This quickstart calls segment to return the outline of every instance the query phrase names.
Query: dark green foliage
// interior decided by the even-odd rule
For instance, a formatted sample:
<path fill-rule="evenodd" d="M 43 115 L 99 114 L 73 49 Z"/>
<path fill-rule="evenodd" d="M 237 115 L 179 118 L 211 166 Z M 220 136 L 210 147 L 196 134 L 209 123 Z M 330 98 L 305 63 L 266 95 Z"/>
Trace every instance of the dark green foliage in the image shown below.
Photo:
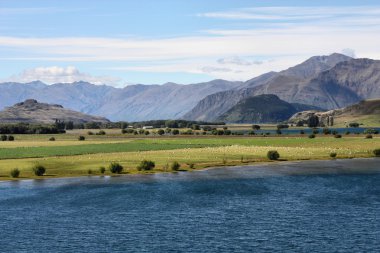
<path fill-rule="evenodd" d="M 84 141 L 85 139 L 85 137 L 83 136 L 79 136 L 78 139 L 80 141 Z"/>
<path fill-rule="evenodd" d="M 139 171 L 146 170 L 151 170 L 155 167 L 155 163 L 152 161 L 148 160 L 145 160 L 141 161 L 139 165 L 138 164 L 137 168 Z"/>
<path fill-rule="evenodd" d="M 112 162 L 109 166 L 109 169 L 111 173 L 115 173 L 120 174 L 123 170 L 123 166 L 120 164 L 116 162 Z"/>
<path fill-rule="evenodd" d="M 50 136 L 49 141 L 55 141 L 55 137 L 51 137 Z"/>
<path fill-rule="evenodd" d="M 260 130 L 261 126 L 260 128 L 260 125 L 252 125 L 252 129 L 256 130 Z"/>
<path fill-rule="evenodd" d="M 315 134 L 319 134 L 319 130 L 317 129 L 313 129 L 312 133 Z"/>
<path fill-rule="evenodd" d="M 280 129 L 277 129 L 276 132 L 276 134 L 281 135 L 282 133 Z"/>
<path fill-rule="evenodd" d="M 40 165 L 35 165 L 32 169 L 35 175 L 38 176 L 43 176 L 46 172 L 46 168 L 44 166 Z"/>
<path fill-rule="evenodd" d="M 346 135 L 350 135 L 350 131 L 346 131 L 345 134 Z"/>
<path fill-rule="evenodd" d="M 96 135 L 106 135 L 106 132 L 104 130 L 100 130 Z"/>
<path fill-rule="evenodd" d="M 123 134 L 131 134 L 135 132 L 135 130 L 131 128 L 126 128 L 128 129 L 123 129 L 121 130 Z"/>
<path fill-rule="evenodd" d="M 305 134 L 304 130 L 300 130 L 300 134 L 302 135 Z"/>
<path fill-rule="evenodd" d="M 88 169 L 87 173 L 90 175 L 93 173 L 91 169 Z"/>
<path fill-rule="evenodd" d="M 103 166 L 102 166 L 99 168 L 99 172 L 102 174 L 104 174 L 106 170 L 107 169 Z"/>
<path fill-rule="evenodd" d="M 15 140 L 14 136 L 10 135 L 8 137 L 8 141 L 14 141 Z"/>
<path fill-rule="evenodd" d="M 200 130 L 200 126 L 197 124 L 193 124 L 192 127 L 193 130 Z"/>
<path fill-rule="evenodd" d="M 231 135 L 231 131 L 227 129 L 224 130 L 224 135 Z"/>
<path fill-rule="evenodd" d="M 147 129 L 144 133 L 145 135 L 149 135 L 150 133 Z"/>
<path fill-rule="evenodd" d="M 376 157 L 380 157 L 380 149 L 377 149 L 373 150 L 373 153 Z"/>
<path fill-rule="evenodd" d="M 377 134 L 380 132 L 378 130 L 374 129 L 366 129 L 365 131 L 364 129 L 364 134 Z"/>
<path fill-rule="evenodd" d="M 181 165 L 176 161 L 174 161 L 171 165 L 171 169 L 175 171 L 178 171 L 180 169 Z"/>
<path fill-rule="evenodd" d="M 311 139 L 312 139 L 316 137 L 315 134 L 311 134 L 307 137 Z"/>
<path fill-rule="evenodd" d="M 326 135 L 331 134 L 331 130 L 328 128 L 323 128 L 322 132 Z"/>
<path fill-rule="evenodd" d="M 334 138 L 342 138 L 342 135 L 341 134 L 338 134 L 334 135 Z"/>
<path fill-rule="evenodd" d="M 271 150 L 267 152 L 267 158 L 270 160 L 278 160 L 280 157 L 279 153 L 277 153 L 279 152 L 275 150 Z"/>
<path fill-rule="evenodd" d="M 66 130 L 70 130 L 74 129 L 74 123 L 71 121 L 67 121 L 69 122 L 65 122 L 65 128 Z"/>
<path fill-rule="evenodd" d="M 89 135 L 93 135 L 95 134 L 91 131 L 88 131 L 87 134 Z"/>
<path fill-rule="evenodd" d="M 20 170 L 17 168 L 13 169 L 12 169 L 10 173 L 10 176 L 13 178 L 18 178 L 20 174 Z"/>
<path fill-rule="evenodd" d="M 5 135 L 1 135 L 1 141 L 7 141 L 8 137 Z"/>
<path fill-rule="evenodd" d="M 354 123 L 349 123 L 349 127 L 355 128 L 359 127 L 359 123 L 353 122 Z"/>
<path fill-rule="evenodd" d="M 318 116 L 314 115 L 312 115 L 308 120 L 307 124 L 309 128 L 310 126 L 310 128 L 317 127 L 319 124 L 319 120 Z"/>
<path fill-rule="evenodd" d="M 370 134 L 368 134 L 364 137 L 367 139 L 372 139 L 374 137 Z"/>
<path fill-rule="evenodd" d="M 285 124 L 278 124 L 277 127 L 277 129 L 284 129 L 289 128 L 289 125 Z"/>
<path fill-rule="evenodd" d="M 166 132 L 162 129 L 160 129 L 156 132 L 160 135 L 166 134 L 164 133 Z"/>
<path fill-rule="evenodd" d="M 16 124 L 1 124 L 0 127 L 0 134 L 4 134 L 2 135 L 9 134 L 54 134 L 65 133 L 65 130 L 61 129 L 59 129 L 54 125 L 45 125 L 33 124 L 23 123 L 20 123 Z"/>
<path fill-rule="evenodd" d="M 250 131 L 249 130 L 248 135 L 255 135 L 255 132 L 254 131 Z"/>
<path fill-rule="evenodd" d="M 337 153 L 333 152 L 331 152 L 330 155 L 331 158 L 335 158 L 337 155 Z"/>
<path fill-rule="evenodd" d="M 174 135 L 178 135 L 179 134 L 179 130 L 178 129 L 174 129 L 173 131 L 172 129 L 172 134 Z"/>
<path fill-rule="evenodd" d="M 194 165 L 195 167 L 194 163 L 187 164 L 189 165 L 189 168 L 194 169 Z"/>

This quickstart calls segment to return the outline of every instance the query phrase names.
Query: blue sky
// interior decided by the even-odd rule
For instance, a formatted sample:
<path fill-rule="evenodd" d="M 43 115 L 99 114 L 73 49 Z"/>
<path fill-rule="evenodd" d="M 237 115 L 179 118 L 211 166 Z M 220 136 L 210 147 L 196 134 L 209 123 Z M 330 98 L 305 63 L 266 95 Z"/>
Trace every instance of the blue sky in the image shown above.
<path fill-rule="evenodd" d="M 122 1 L 76 0 L 0 0 L 0 81 L 12 81 L 27 82 L 38 79 L 48 83 L 77 81 L 82 80 L 119 86 L 134 83 L 159 84 L 167 82 L 190 83 L 206 81 L 218 78 L 233 80 L 246 80 L 271 70 L 278 71 L 296 64 L 313 55 L 324 55 L 339 51 L 352 56 L 380 59 L 380 1 L 332 1 L 301 1 L 205 0 L 201 1 L 181 0 L 126 0 Z"/>

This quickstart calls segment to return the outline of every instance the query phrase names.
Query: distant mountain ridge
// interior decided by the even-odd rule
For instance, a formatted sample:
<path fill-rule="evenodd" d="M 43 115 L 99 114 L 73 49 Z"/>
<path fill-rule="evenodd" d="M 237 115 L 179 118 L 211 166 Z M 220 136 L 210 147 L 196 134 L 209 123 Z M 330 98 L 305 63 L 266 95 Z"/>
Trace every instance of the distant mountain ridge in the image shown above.
<path fill-rule="evenodd" d="M 39 103 L 37 100 L 29 99 L 22 102 L 6 108 L 2 111 L 0 111 L 0 123 L 44 123 L 49 124 L 53 123 L 57 120 L 66 122 L 71 121 L 77 124 L 79 123 L 94 122 L 106 123 L 110 121 L 103 117 L 98 117 L 90 115 L 85 114 L 64 108 L 60 105 L 54 104 Z"/>
<path fill-rule="evenodd" d="M 355 59 L 339 54 L 334 54 L 327 56 L 313 57 L 306 61 L 296 66 L 277 73 L 272 72 L 264 78 L 259 77 L 248 81 L 238 89 L 215 93 L 204 98 L 194 108 L 184 115 L 183 119 L 194 120 L 214 120 L 227 111 L 242 100 L 251 97 L 263 94 L 275 94 L 281 99 L 290 103 L 295 103 L 306 104 L 327 109 L 333 109 L 343 107 L 360 101 L 364 99 L 380 97 L 380 61 L 365 59 Z"/>
<path fill-rule="evenodd" d="M 241 82 L 232 82 L 221 80 L 214 80 L 209 82 L 196 84 L 184 85 L 170 83 L 162 85 L 130 85 L 123 88 L 117 88 L 105 85 L 96 85 L 86 82 L 62 83 L 47 85 L 38 81 L 24 84 L 20 83 L 0 83 L 0 109 L 7 107 L 30 98 L 47 103 L 60 104 L 67 108 L 89 114 L 104 116 L 114 121 L 138 121 L 150 119 L 172 119 L 181 117 L 207 95 L 220 91 L 232 89 L 241 85 Z"/>

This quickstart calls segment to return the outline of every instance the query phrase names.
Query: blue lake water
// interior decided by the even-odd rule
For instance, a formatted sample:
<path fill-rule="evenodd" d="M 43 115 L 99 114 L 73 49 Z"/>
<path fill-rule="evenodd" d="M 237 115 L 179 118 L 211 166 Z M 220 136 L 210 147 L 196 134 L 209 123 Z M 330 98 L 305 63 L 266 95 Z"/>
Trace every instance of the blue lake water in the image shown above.
<path fill-rule="evenodd" d="M 350 127 L 343 128 L 339 128 L 329 127 L 329 130 L 332 132 L 336 131 L 335 132 L 339 134 L 345 134 L 348 132 L 351 134 L 363 134 L 366 130 L 371 129 L 380 132 L 380 128 L 364 128 L 360 127 L 356 128 Z M 286 135 L 287 134 L 291 134 L 289 135 L 296 134 L 300 134 L 300 129 L 288 129 L 284 128 L 286 129 L 281 129 L 281 133 Z M 257 134 L 276 134 L 276 130 L 255 130 L 254 132 Z M 304 134 L 310 134 L 312 133 L 314 129 L 310 128 L 306 128 L 302 129 L 304 132 Z M 324 133 L 323 132 L 323 128 L 319 127 L 321 128 L 317 128 L 320 134 Z M 250 131 L 242 130 L 241 133 L 248 134 L 249 132 Z"/>
<path fill-rule="evenodd" d="M 380 159 L 354 159 L 349 160 L 315 161 L 214 169 L 194 172 L 138 176 L 102 177 L 89 177 L 66 179 L 32 180 L 0 183 L 0 252 L 380 252 Z"/>

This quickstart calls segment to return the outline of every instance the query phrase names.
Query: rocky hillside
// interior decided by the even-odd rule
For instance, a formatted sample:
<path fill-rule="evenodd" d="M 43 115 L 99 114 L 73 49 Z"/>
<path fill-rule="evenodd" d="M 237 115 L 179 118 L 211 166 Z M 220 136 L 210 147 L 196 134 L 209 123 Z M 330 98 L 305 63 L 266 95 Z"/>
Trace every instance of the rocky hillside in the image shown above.
<path fill-rule="evenodd" d="M 15 104 L 14 106 L 5 108 L 6 109 L 0 112 L 0 123 L 53 123 L 57 120 L 66 121 L 72 121 L 75 123 L 99 122 L 105 123 L 110 121 L 103 117 L 98 117 L 85 114 L 64 108 L 60 105 L 52 104 L 40 103 L 33 99 L 28 99 L 23 102 Z"/>
<path fill-rule="evenodd" d="M 62 105 L 67 108 L 84 113 L 105 116 L 114 121 L 124 120 L 125 121 L 136 121 L 152 119 L 169 119 L 180 118 L 206 96 L 216 92 L 237 88 L 242 82 L 230 82 L 222 80 L 215 80 L 210 82 L 196 84 L 184 85 L 169 83 L 162 85 L 130 85 L 123 88 L 116 88 L 104 85 L 94 85 L 86 82 L 64 83 L 49 85 L 36 81 L 31 83 L 24 84 L 18 83 L 4 83 L 0 84 L 0 109 L 7 107 L 30 98 L 46 103 L 56 103 Z"/>
<path fill-rule="evenodd" d="M 226 112 L 220 116 L 217 120 L 226 122 L 231 123 L 276 123 L 285 121 L 296 112 L 309 109 L 317 109 L 317 108 L 305 105 L 297 104 L 293 105 L 282 100 L 277 97 L 279 96 L 273 95 L 268 94 L 266 95 L 261 95 L 247 98 L 242 100 Z"/>
<path fill-rule="evenodd" d="M 330 122 L 330 125 L 347 125 L 354 122 L 362 124 L 365 126 L 372 125 L 380 125 L 380 99 L 370 99 L 368 100 L 364 100 L 356 104 L 348 106 L 343 108 L 327 111 L 310 110 L 299 112 L 293 115 L 288 121 L 290 123 L 307 122 L 310 117 L 314 115 L 318 116 L 319 120 L 322 124 L 320 125 L 328 125 L 327 118 Z M 333 124 L 331 124 L 331 120 L 332 118 Z"/>
<path fill-rule="evenodd" d="M 185 114 L 184 118 L 195 120 L 199 119 L 206 120 L 214 120 L 242 100 L 246 98 L 262 94 L 275 94 L 281 99 L 291 103 L 296 103 L 307 104 L 328 109 L 334 109 L 343 107 L 360 101 L 364 99 L 380 97 L 380 61 L 365 59 L 354 59 L 334 53 L 333 55 L 320 57 L 313 57 L 303 63 L 276 74 L 271 73 L 262 84 L 262 79 L 252 79 L 239 89 L 216 93 L 208 96 L 199 102 L 192 110 Z M 259 84 L 254 80 L 260 80 Z"/>

